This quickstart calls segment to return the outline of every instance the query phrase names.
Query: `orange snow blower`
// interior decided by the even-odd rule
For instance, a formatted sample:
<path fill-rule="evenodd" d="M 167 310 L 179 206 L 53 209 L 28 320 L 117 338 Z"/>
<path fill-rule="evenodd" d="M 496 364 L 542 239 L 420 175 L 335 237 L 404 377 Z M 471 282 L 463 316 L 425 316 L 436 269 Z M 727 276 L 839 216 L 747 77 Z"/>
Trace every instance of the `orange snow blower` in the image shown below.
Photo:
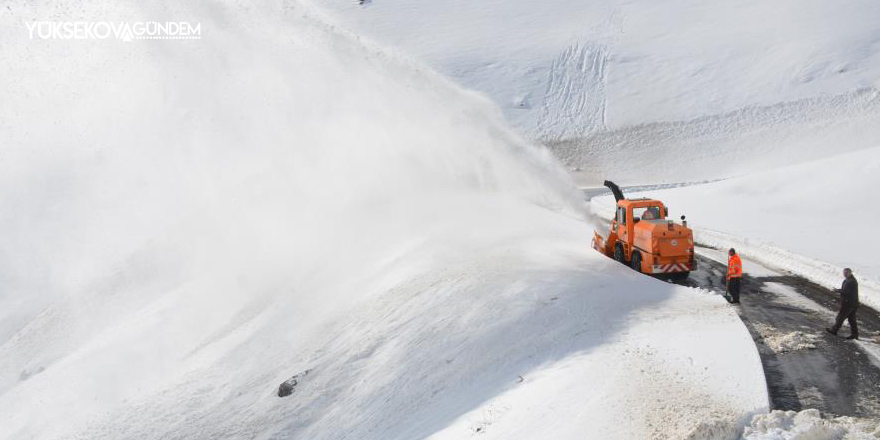
<path fill-rule="evenodd" d="M 606 239 L 594 231 L 592 247 L 641 273 L 680 279 L 688 278 L 690 271 L 695 270 L 693 231 L 687 227 L 685 216 L 681 216 L 682 224 L 677 224 L 672 220 L 667 220 L 668 209 L 661 201 L 646 198 L 634 199 L 626 199 L 617 184 L 607 180 L 603 183 L 611 190 L 616 200 L 616 212 Z"/>

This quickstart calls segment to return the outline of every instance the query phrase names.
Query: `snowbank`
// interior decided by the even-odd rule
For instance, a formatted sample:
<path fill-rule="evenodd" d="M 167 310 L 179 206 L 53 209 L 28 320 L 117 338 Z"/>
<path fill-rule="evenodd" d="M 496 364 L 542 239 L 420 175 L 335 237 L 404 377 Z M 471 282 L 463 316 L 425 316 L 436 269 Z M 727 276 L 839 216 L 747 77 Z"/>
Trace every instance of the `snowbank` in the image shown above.
<path fill-rule="evenodd" d="M 870 234 L 876 219 L 880 217 L 880 205 L 874 202 L 880 179 L 880 146 L 811 162 L 702 185 L 646 192 L 639 195 L 660 198 L 670 207 L 670 215 L 674 218 L 685 213 L 699 243 L 719 248 L 735 247 L 745 257 L 799 275 L 830 288 L 840 288 L 842 267 L 852 267 L 859 282 L 862 302 L 880 309 L 880 263 L 873 257 Z M 609 195 L 592 199 L 591 210 L 610 219 L 613 200 Z"/>
<path fill-rule="evenodd" d="M 822 440 L 842 439 L 855 440 L 872 440 L 880 437 L 880 424 L 876 421 L 862 420 L 849 417 L 823 418 L 817 409 L 810 409 L 799 412 L 791 411 L 773 411 L 769 413 L 755 416 L 748 427 L 746 427 L 742 436 L 743 440 L 793 440 L 797 439 Z"/>
<path fill-rule="evenodd" d="M 595 317 L 584 320 L 582 332 L 606 332 L 607 322 L 623 319 L 629 323 L 619 335 L 610 336 L 614 343 L 606 344 L 552 363 L 547 363 L 523 375 L 523 380 L 459 418 L 447 428 L 429 438 L 436 439 L 458 439 L 477 432 L 489 439 L 580 438 L 666 438 L 673 439 L 700 438 L 707 422 L 721 421 L 725 429 L 734 431 L 745 423 L 755 411 L 762 412 L 766 394 L 760 362 L 750 359 L 745 364 L 739 355 L 746 352 L 751 359 L 755 349 L 748 336 L 742 337 L 731 319 L 738 320 L 735 314 L 719 313 L 727 304 L 716 296 L 703 291 L 698 294 L 650 279 L 641 279 L 649 285 L 664 285 L 674 291 L 659 305 L 621 315 L 619 306 L 633 299 L 634 292 L 607 288 L 597 297 L 592 295 L 582 307 L 594 309 Z M 607 269 L 609 274 L 624 275 L 627 268 L 616 265 Z M 750 402 L 754 411 L 743 411 L 743 402 Z M 739 378 L 738 368 L 743 368 L 749 373 Z M 719 376 L 728 378 L 716 383 Z"/>
<path fill-rule="evenodd" d="M 0 19 L 0 146 L 0 230 L 5 231 L 0 256 L 0 438 L 219 438 L 398 439 L 466 436 L 477 423 L 493 436 L 516 428 L 554 438 L 579 438 L 589 431 L 608 433 L 604 438 L 644 438 L 657 431 L 686 432 L 710 413 L 725 413 L 741 421 L 768 406 L 757 350 L 736 315 L 716 296 L 640 276 L 591 250 L 581 201 L 566 174 L 546 151 L 533 148 L 510 131 L 494 105 L 407 61 L 396 58 L 324 23 L 307 4 L 294 1 L 261 4 L 113 2 L 93 8 L 79 4 L 8 2 Z M 201 23 L 202 40 L 141 41 L 29 39 L 24 23 L 31 20 L 107 20 L 168 19 Z M 289 397 L 277 397 L 279 383 L 298 377 Z"/>

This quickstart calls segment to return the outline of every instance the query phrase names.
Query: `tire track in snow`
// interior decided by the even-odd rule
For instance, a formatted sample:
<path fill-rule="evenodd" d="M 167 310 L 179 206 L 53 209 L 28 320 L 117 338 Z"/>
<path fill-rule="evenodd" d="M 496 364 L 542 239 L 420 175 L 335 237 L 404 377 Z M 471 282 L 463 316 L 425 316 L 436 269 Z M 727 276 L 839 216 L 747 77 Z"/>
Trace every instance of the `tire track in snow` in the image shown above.
<path fill-rule="evenodd" d="M 537 126 L 537 138 L 558 139 L 581 136 L 605 129 L 606 97 L 605 89 L 607 58 L 607 50 L 601 44 L 578 41 L 567 48 L 550 64 L 546 88 L 541 107 L 541 114 Z"/>
<path fill-rule="evenodd" d="M 650 123 L 603 130 L 579 137 L 549 141 L 545 144 L 567 167 L 580 169 L 585 176 L 613 176 L 619 180 L 667 182 L 672 176 L 686 173 L 691 180 L 725 177 L 748 171 L 758 171 L 782 164 L 812 160 L 834 154 L 876 146 L 880 136 L 880 89 L 865 88 L 843 94 L 785 102 L 767 106 L 749 107 L 726 113 L 705 116 L 689 120 Z"/>

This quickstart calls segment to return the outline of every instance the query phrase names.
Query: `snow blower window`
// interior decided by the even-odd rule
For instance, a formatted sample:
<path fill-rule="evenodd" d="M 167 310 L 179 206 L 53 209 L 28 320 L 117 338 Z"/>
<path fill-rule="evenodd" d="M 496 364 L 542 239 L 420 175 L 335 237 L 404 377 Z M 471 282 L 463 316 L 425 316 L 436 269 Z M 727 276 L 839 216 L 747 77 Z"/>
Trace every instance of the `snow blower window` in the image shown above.
<path fill-rule="evenodd" d="M 633 213 L 634 219 L 637 218 L 643 220 L 656 220 L 661 219 L 661 208 L 658 206 L 649 206 L 651 207 L 634 208 Z"/>

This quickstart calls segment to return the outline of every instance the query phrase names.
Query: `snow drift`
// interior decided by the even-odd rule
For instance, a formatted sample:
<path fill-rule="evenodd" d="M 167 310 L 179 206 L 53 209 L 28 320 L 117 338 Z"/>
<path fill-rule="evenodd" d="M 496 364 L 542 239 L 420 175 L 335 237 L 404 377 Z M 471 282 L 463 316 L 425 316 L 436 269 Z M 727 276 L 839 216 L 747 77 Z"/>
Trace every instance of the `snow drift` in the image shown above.
<path fill-rule="evenodd" d="M 790 411 L 773 411 L 769 413 L 755 416 L 748 427 L 744 431 L 742 438 L 746 440 L 779 440 L 812 439 L 822 440 L 827 439 L 859 439 L 872 440 L 880 436 L 880 425 L 877 421 L 855 419 L 851 417 L 822 417 L 817 409 L 809 409 L 798 412 Z"/>
<path fill-rule="evenodd" d="M 511 132 L 493 105 L 417 65 L 389 55 L 324 22 L 310 6 L 296 1 L 253 6 L 234 2 L 191 5 L 121 2 L 94 8 L 45 1 L 9 3 L 0 22 L 0 125 L 0 230 L 5 231 L 0 266 L 0 438 L 412 438 L 465 435 L 470 415 L 501 406 L 518 415 L 494 424 L 500 434 L 522 425 L 558 437 L 579 436 L 587 426 L 612 438 L 643 437 L 651 432 L 686 433 L 717 412 L 732 415 L 735 424 L 768 405 L 758 356 L 739 320 L 717 297 L 638 276 L 590 250 L 582 203 L 567 176 L 546 151 L 529 146 Z M 202 23 L 203 39 L 188 41 L 76 41 L 28 39 L 24 21 L 185 19 Z M 308 370 L 290 397 L 277 398 L 277 384 Z M 521 396 L 540 396 L 547 405 L 536 413 L 523 406 Z M 579 415 L 559 424 L 555 404 Z"/>
<path fill-rule="evenodd" d="M 507 130 L 490 104 L 415 66 L 360 45 L 311 17 L 313 12 L 296 3 L 295 7 L 273 6 L 284 20 L 223 5 L 167 11 L 131 5 L 90 12 L 83 18 L 138 17 L 170 14 L 205 21 L 206 37 L 200 41 L 148 42 L 31 40 L 18 18 L 73 14 L 64 6 L 21 4 L 4 20 L 2 89 L 3 153 L 0 192 L 4 208 L 0 217 L 6 240 L 2 249 L 4 300 L 40 302 L 56 293 L 113 289 L 130 276 L 181 280 L 204 268 L 233 267 L 262 289 L 276 289 L 266 271 L 281 270 L 291 278 L 322 276 L 315 268 L 329 259 L 344 264 L 379 261 L 357 249 L 389 256 L 401 247 L 414 246 L 427 226 L 412 219 L 455 203 L 479 203 L 481 197 L 521 200 L 578 217 L 581 209 L 567 178 L 546 153 L 528 146 Z M 219 292 L 242 290 L 218 278 Z"/>

